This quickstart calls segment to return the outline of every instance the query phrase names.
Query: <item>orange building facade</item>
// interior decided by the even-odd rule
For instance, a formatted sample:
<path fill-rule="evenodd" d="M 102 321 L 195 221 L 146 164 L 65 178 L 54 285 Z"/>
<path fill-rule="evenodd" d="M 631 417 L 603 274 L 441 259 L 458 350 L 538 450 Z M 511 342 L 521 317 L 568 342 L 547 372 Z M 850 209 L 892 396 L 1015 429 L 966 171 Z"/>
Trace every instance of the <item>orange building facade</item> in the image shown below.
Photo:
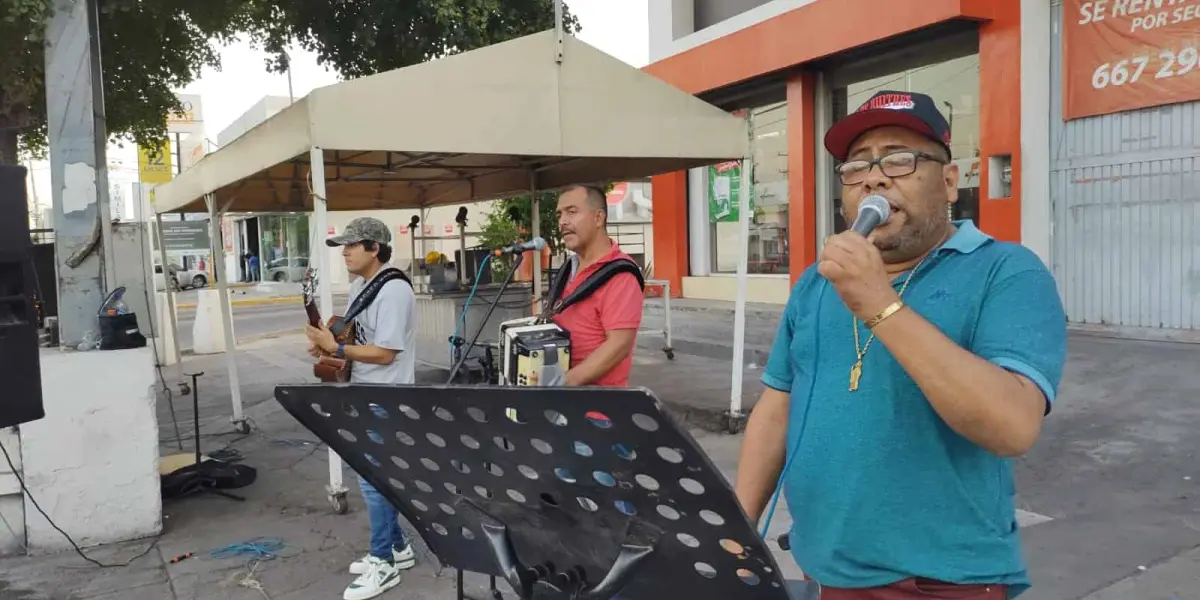
<path fill-rule="evenodd" d="M 846 228 L 840 213 L 840 186 L 834 184 L 832 159 L 822 147 L 822 137 L 831 123 L 881 89 L 921 92 L 931 95 L 952 124 L 953 156 L 963 174 L 957 218 L 972 218 L 986 232 L 1002 240 L 1022 241 L 1044 255 L 1050 234 L 1041 227 L 1023 227 L 1022 113 L 1038 109 L 1022 86 L 1022 72 L 1048 63 L 1049 8 L 1023 18 L 1022 5 L 1038 4 L 1029 0 L 651 0 L 651 63 L 645 71 L 683 90 L 750 119 L 754 170 L 751 219 L 749 301 L 783 303 L 793 281 L 816 260 L 819 239 Z M 658 175 L 652 179 L 655 278 L 671 280 L 673 295 L 732 301 L 739 245 L 736 211 L 728 215 L 728 188 L 719 167 Z M 1032 27 L 1048 38 L 1023 48 L 1022 32 Z M 1048 212 L 1048 198 L 1038 197 L 1034 211 Z M 1023 65 L 1022 51 L 1046 53 Z M 1034 146 L 1046 152 L 1048 141 Z"/>

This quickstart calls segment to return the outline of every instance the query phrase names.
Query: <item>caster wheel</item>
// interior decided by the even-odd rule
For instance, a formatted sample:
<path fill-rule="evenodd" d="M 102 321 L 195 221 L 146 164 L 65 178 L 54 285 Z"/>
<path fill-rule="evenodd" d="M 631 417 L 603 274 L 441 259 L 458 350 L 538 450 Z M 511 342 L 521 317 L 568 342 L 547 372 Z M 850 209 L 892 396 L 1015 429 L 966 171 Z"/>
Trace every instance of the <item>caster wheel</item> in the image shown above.
<path fill-rule="evenodd" d="M 336 514 L 345 514 L 348 509 L 348 502 L 346 496 L 343 494 L 329 496 L 329 500 Z"/>
<path fill-rule="evenodd" d="M 186 396 L 191 394 L 191 389 L 190 385 L 184 382 L 180 382 L 178 388 L 181 395 Z"/>
<path fill-rule="evenodd" d="M 663 351 L 668 359 L 672 361 L 675 359 L 675 354 L 672 348 L 664 348 Z"/>
<path fill-rule="evenodd" d="M 234 422 L 234 428 L 239 434 L 246 435 L 250 433 L 251 429 L 250 424 L 246 421 Z"/>
<path fill-rule="evenodd" d="M 726 431 L 731 435 L 737 435 L 743 432 L 746 424 L 746 417 L 739 415 L 730 415 L 728 414 L 724 416 Z"/>

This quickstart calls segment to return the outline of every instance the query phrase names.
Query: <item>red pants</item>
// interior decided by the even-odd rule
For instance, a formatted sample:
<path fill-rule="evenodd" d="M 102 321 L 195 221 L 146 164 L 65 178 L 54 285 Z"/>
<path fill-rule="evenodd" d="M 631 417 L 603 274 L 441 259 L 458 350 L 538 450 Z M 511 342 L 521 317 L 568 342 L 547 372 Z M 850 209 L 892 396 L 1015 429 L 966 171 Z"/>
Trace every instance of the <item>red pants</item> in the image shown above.
<path fill-rule="evenodd" d="M 1006 600 L 1007 586 L 990 584 L 974 585 L 958 585 L 921 578 L 909 578 L 884 587 L 861 589 L 846 589 L 822 587 L 820 600 L 916 600 L 923 599 L 946 600 Z"/>

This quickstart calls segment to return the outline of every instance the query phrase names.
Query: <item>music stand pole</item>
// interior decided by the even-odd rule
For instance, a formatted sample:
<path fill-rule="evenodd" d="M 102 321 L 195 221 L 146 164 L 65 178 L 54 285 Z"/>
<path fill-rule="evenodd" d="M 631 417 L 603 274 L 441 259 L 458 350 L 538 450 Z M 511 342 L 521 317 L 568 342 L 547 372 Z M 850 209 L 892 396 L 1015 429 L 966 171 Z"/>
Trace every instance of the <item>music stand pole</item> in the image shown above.
<path fill-rule="evenodd" d="M 524 258 L 523 253 L 518 253 L 512 268 L 506 277 L 494 298 L 492 299 L 482 320 L 475 330 L 469 342 L 459 349 L 458 357 L 449 374 L 447 384 L 453 383 L 458 372 L 462 367 L 483 331 L 504 293 L 512 281 Z M 468 310 L 469 306 L 464 305 L 464 312 Z"/>
<path fill-rule="evenodd" d="M 205 374 L 202 372 L 188 373 L 192 380 L 191 390 L 193 399 L 193 411 L 195 472 L 199 478 L 199 485 L 190 493 L 209 493 L 237 501 L 245 501 L 244 497 L 216 489 L 212 485 L 212 480 L 207 477 L 207 466 L 202 462 L 201 439 L 199 416 L 198 389 L 198 378 Z"/>

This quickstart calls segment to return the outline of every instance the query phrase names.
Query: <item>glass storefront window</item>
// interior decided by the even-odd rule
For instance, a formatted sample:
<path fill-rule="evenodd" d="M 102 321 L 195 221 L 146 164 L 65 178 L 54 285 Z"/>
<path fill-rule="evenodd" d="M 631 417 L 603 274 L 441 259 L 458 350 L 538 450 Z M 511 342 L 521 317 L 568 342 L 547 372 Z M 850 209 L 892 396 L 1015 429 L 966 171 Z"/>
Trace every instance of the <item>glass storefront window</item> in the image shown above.
<path fill-rule="evenodd" d="M 639 265 L 644 266 L 651 260 L 653 243 L 652 218 L 653 214 L 652 189 L 650 180 L 615 182 L 607 195 L 608 211 L 608 234 L 624 252 L 630 255 Z"/>
<path fill-rule="evenodd" d="M 752 211 L 750 226 L 748 272 L 752 274 L 787 274 L 789 270 L 788 247 L 788 192 L 787 103 L 780 102 L 749 110 L 749 117 L 753 131 L 753 169 Z M 739 233 L 738 211 L 728 201 L 737 196 L 740 182 L 737 162 L 710 167 L 708 180 L 709 218 L 712 228 L 713 272 L 730 273 L 737 271 Z"/>
<path fill-rule="evenodd" d="M 979 133 L 979 55 L 977 53 L 951 60 L 900 71 L 833 90 L 833 117 L 835 121 L 858 107 L 880 90 L 910 91 L 931 96 L 951 126 L 951 159 L 960 167 L 958 201 L 954 209 L 954 219 L 972 219 L 978 226 L 979 216 L 980 167 Z M 841 232 L 848 226 L 841 212 L 841 186 L 835 181 L 833 187 L 835 232 Z"/>
<path fill-rule="evenodd" d="M 287 282 L 300 282 L 308 265 L 311 244 L 310 240 L 309 216 L 305 214 L 293 215 L 263 216 L 259 218 L 260 242 L 260 277 L 262 281 Z"/>

